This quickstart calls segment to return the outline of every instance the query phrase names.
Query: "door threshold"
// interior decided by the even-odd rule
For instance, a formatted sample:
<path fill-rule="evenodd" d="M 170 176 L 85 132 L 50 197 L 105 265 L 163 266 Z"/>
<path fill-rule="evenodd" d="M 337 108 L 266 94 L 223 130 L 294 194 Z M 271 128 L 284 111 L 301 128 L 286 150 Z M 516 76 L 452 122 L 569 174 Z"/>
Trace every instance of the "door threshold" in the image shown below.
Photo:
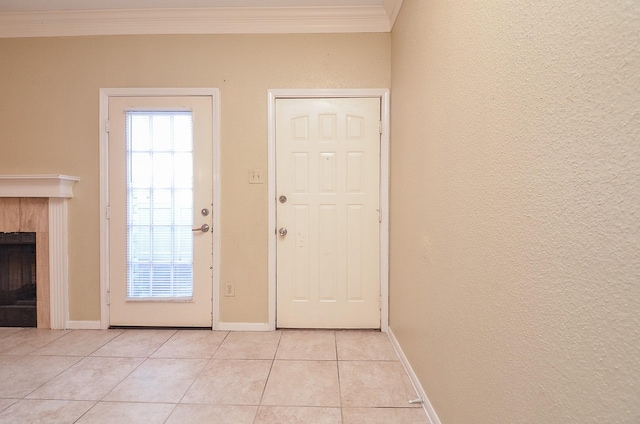
<path fill-rule="evenodd" d="M 113 329 L 136 330 L 212 330 L 212 327 L 195 327 L 173 326 L 137 326 L 117 325 L 109 326 L 108 329 Z"/>

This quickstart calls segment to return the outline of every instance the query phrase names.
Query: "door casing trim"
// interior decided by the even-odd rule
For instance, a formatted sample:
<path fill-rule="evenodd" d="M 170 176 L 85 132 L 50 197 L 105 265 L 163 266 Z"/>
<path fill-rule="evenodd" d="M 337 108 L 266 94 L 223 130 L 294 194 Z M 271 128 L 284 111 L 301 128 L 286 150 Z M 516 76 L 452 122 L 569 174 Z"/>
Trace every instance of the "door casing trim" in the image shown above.
<path fill-rule="evenodd" d="M 109 308 L 108 304 L 109 282 L 109 221 L 107 217 L 107 207 L 109 203 L 108 164 L 108 138 L 107 127 L 109 98 L 114 97 L 207 96 L 212 98 L 212 118 L 213 156 L 212 160 L 213 172 L 213 179 L 212 183 L 213 191 L 213 270 L 212 329 L 217 329 L 219 325 L 219 280 L 220 258 L 220 230 L 221 226 L 220 211 L 220 94 L 218 88 L 100 88 L 100 124 L 99 150 L 100 160 L 100 310 L 100 328 L 105 329 L 109 328 Z"/>
<path fill-rule="evenodd" d="M 380 228 L 380 259 L 381 331 L 387 333 L 389 323 L 389 187 L 390 109 L 390 96 L 389 89 L 268 89 L 268 245 L 268 321 L 268 330 L 276 330 L 277 289 L 276 284 L 277 277 L 276 268 L 277 259 L 276 212 L 276 162 L 275 158 L 276 148 L 275 126 L 276 120 L 275 108 L 277 99 L 286 98 L 379 98 L 381 102 L 381 115 L 382 127 L 380 151 L 380 206 L 382 210 Z"/>

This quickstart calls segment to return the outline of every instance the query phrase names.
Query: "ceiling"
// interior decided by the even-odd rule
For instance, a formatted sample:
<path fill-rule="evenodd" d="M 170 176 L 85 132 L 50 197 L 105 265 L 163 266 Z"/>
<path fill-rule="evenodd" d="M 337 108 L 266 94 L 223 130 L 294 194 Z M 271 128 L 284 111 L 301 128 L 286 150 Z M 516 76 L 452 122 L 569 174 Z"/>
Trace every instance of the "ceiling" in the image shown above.
<path fill-rule="evenodd" d="M 390 32 L 403 0 L 0 0 L 0 38 L 18 37 L 141 34 L 299 33 L 372 32 Z"/>

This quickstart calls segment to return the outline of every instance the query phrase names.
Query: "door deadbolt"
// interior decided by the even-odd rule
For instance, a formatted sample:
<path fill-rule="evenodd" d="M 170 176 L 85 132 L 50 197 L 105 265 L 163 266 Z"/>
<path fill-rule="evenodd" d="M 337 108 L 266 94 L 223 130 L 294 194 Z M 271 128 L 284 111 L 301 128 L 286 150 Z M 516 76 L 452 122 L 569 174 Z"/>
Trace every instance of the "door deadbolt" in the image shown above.
<path fill-rule="evenodd" d="M 286 236 L 287 232 L 287 229 L 285 227 L 281 227 L 278 231 L 279 235 L 282 236 Z"/>
<path fill-rule="evenodd" d="M 204 207 L 201 211 L 201 214 L 204 216 L 208 216 L 209 214 L 209 209 L 205 208 Z"/>

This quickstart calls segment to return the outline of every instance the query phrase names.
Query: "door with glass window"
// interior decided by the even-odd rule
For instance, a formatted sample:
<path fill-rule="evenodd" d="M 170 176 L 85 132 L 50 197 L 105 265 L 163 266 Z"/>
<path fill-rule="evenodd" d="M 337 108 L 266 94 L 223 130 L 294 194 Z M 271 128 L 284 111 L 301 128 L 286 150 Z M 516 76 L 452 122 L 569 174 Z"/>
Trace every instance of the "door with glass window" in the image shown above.
<path fill-rule="evenodd" d="M 163 97 L 109 97 L 108 159 L 109 163 L 109 313 L 111 326 L 149 326 L 212 327 L 213 245 L 212 229 L 213 133 L 213 105 L 211 96 Z"/>

